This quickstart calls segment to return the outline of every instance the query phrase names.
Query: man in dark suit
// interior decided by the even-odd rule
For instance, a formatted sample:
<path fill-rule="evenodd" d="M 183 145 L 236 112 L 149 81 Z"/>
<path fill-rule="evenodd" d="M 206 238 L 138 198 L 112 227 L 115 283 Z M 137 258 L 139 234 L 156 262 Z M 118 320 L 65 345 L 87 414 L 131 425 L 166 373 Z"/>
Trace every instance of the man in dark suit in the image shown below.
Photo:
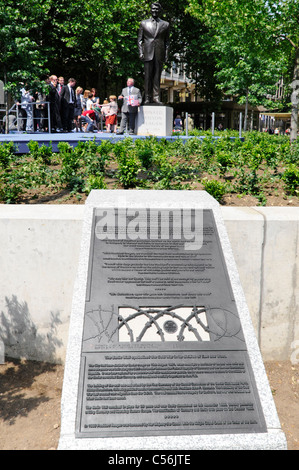
<path fill-rule="evenodd" d="M 49 78 L 49 90 L 47 95 L 46 100 L 50 102 L 50 121 L 49 125 L 51 126 L 51 131 L 53 132 L 60 131 L 62 127 L 60 112 L 60 102 L 59 95 L 57 89 L 57 76 L 52 74 Z"/>
<path fill-rule="evenodd" d="M 127 83 L 127 87 L 123 88 L 121 95 L 117 98 L 124 101 L 121 110 L 121 119 L 120 130 L 119 134 L 123 134 L 125 130 L 128 122 L 129 128 L 129 134 L 134 134 L 135 126 L 135 122 L 138 110 L 138 108 L 142 102 L 142 98 L 140 90 L 134 86 L 134 78 L 128 78 Z"/>
<path fill-rule="evenodd" d="M 61 108 L 62 118 L 63 130 L 66 132 L 71 132 L 73 128 L 74 113 L 75 99 L 75 92 L 74 88 L 76 84 L 76 80 L 74 78 L 70 78 L 67 85 L 63 86 L 60 95 Z"/>
<path fill-rule="evenodd" d="M 144 62 L 145 79 L 144 83 L 145 91 L 145 100 L 144 104 L 148 104 L 152 103 L 161 104 L 160 99 L 160 80 L 164 61 L 168 59 L 169 39 L 169 23 L 160 19 L 159 15 L 162 9 L 160 3 L 154 2 L 151 6 L 151 11 L 152 17 L 141 22 L 138 34 L 138 40 L 139 56 Z"/>

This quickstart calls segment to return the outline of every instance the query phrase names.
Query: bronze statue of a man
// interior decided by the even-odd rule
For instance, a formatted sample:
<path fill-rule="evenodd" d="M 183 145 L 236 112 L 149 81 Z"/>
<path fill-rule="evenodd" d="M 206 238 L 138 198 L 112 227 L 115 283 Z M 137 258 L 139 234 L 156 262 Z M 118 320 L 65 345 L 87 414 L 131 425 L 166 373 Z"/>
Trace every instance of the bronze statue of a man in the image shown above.
<path fill-rule="evenodd" d="M 162 104 L 160 100 L 160 80 L 164 61 L 168 59 L 169 39 L 169 23 L 159 18 L 159 15 L 162 9 L 160 3 L 154 2 L 151 6 L 151 11 L 152 17 L 141 22 L 138 34 L 138 40 L 139 56 L 144 62 L 144 69 L 145 75 L 144 80 L 145 96 L 145 100 L 144 104 L 148 104 L 153 103 L 158 104 Z"/>

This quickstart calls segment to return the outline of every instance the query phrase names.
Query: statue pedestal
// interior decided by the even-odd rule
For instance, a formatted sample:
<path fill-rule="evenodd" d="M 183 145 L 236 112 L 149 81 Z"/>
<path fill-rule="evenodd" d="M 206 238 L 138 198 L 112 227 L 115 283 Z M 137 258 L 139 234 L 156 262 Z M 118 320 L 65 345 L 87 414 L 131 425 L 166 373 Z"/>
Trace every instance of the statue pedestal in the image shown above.
<path fill-rule="evenodd" d="M 172 135 L 173 127 L 173 108 L 165 106 L 145 105 L 147 106 L 140 106 L 137 117 L 136 121 L 137 135 L 150 136 L 168 136 Z"/>

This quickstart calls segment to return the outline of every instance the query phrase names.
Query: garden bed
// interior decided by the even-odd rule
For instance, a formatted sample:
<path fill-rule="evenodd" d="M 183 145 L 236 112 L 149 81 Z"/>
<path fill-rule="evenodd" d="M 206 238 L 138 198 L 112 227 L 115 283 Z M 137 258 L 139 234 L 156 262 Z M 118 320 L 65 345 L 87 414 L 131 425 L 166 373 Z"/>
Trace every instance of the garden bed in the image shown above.
<path fill-rule="evenodd" d="M 106 141 L 99 144 L 94 141 L 81 142 L 74 148 L 65 142 L 58 143 L 59 153 L 54 153 L 51 148 L 33 141 L 28 144 L 30 153 L 22 155 L 15 154 L 13 142 L 0 145 L 0 203 L 35 204 L 82 204 L 92 189 L 206 190 L 223 205 L 244 206 L 299 206 L 299 143 L 291 145 L 288 136 L 276 136 L 255 132 L 249 132 L 244 135 L 244 142 L 237 138 L 231 139 L 232 133 L 221 133 L 221 138 L 214 140 L 208 132 L 204 139 L 194 138 L 187 141 L 179 140 L 174 141 L 160 140 L 153 138 L 133 140 L 129 138 L 115 143 Z"/>

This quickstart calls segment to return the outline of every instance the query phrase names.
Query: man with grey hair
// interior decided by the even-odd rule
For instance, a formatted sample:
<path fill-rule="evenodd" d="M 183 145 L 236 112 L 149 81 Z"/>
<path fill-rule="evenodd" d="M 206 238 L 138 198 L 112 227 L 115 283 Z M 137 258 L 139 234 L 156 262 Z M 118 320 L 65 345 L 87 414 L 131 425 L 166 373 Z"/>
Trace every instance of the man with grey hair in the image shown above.
<path fill-rule="evenodd" d="M 118 98 L 119 100 L 123 100 L 121 111 L 121 121 L 119 134 L 123 134 L 128 124 L 129 128 L 129 134 L 134 134 L 135 128 L 135 124 L 138 108 L 141 104 L 142 98 L 140 90 L 134 86 L 134 78 L 127 78 L 127 87 L 123 88 L 121 94 Z"/>
<path fill-rule="evenodd" d="M 150 103 L 161 104 L 160 99 L 160 81 L 164 60 L 168 61 L 169 38 L 169 23 L 159 18 L 159 15 L 162 9 L 160 3 L 154 2 L 151 6 L 151 11 L 152 17 L 141 22 L 138 34 L 138 40 L 139 56 L 144 62 L 144 66 L 145 78 L 144 82 L 145 92 L 145 105 Z"/>

